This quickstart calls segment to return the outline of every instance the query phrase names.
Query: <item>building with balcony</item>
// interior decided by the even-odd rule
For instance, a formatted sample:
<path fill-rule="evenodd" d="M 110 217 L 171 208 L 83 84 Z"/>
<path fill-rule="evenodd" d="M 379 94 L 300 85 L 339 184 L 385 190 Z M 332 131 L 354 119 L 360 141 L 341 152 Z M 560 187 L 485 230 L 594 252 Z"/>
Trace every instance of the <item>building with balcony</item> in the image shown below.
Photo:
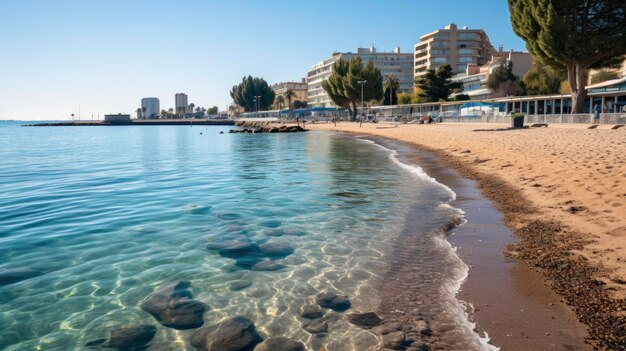
<path fill-rule="evenodd" d="M 467 94 L 473 100 L 478 100 L 491 98 L 492 92 L 489 88 L 485 87 L 485 83 L 494 69 L 511 61 L 513 65 L 513 74 L 517 76 L 521 80 L 530 69 L 532 65 L 533 56 L 526 52 L 510 51 L 503 51 L 502 46 L 494 53 L 489 61 L 485 64 L 481 66 L 472 63 L 467 65 L 465 72 L 455 75 L 452 79 L 463 83 L 463 90 L 462 94 Z"/>
<path fill-rule="evenodd" d="M 465 72 L 467 65 L 472 64 L 477 66 L 481 66 L 487 63 L 496 51 L 490 42 L 488 37 L 484 30 L 480 29 L 469 29 L 465 27 L 458 29 L 456 24 L 453 23 L 443 28 L 427 34 L 420 37 L 420 41 L 414 46 L 414 76 L 417 78 L 425 74 L 430 69 L 435 69 L 445 64 L 449 64 L 452 68 L 455 74 Z"/>
<path fill-rule="evenodd" d="M 349 60 L 360 55 L 364 66 L 370 61 L 380 70 L 384 80 L 389 76 L 393 75 L 398 78 L 400 85 L 397 93 L 411 92 L 414 86 L 413 79 L 413 54 L 409 53 L 401 53 L 399 46 L 390 52 L 379 52 L 373 47 L 371 48 L 358 48 L 356 53 L 349 52 L 341 53 L 337 52 L 333 53 L 331 57 L 313 66 L 307 75 L 308 91 L 307 103 L 309 107 L 336 107 L 333 103 L 322 87 L 322 82 L 326 80 L 332 73 L 332 67 L 335 62 L 341 58 L 345 60 Z"/>
<path fill-rule="evenodd" d="M 292 99 L 292 103 L 297 100 L 304 102 L 307 102 L 308 92 L 308 85 L 306 81 L 306 78 L 302 78 L 301 82 L 284 82 L 273 84 L 270 88 L 275 92 L 276 96 L 284 95 L 286 91 L 290 89 L 294 91 L 296 95 Z"/>
<path fill-rule="evenodd" d="M 186 94 L 182 93 L 179 93 L 175 94 L 175 113 L 180 116 L 185 116 L 187 112 L 191 112 L 193 111 L 188 111 L 188 97 Z"/>
<path fill-rule="evenodd" d="M 142 114 L 143 118 L 154 119 L 159 118 L 160 112 L 160 102 L 158 98 L 154 97 L 149 97 L 147 98 L 143 98 L 141 101 Z"/>

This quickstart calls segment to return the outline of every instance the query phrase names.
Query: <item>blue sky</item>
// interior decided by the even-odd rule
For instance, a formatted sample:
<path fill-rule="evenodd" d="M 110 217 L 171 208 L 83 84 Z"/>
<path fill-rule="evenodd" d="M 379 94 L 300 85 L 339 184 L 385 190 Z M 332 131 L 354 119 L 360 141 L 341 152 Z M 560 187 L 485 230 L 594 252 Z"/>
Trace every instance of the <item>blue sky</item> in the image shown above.
<path fill-rule="evenodd" d="M 374 45 L 380 51 L 388 51 L 399 45 L 403 52 L 410 52 L 420 36 L 451 23 L 485 29 L 495 47 L 502 43 L 506 49 L 525 50 L 524 43 L 512 33 L 506 0 L 485 0 L 470 2 L 461 0 L 299 1 L 274 0 L 260 1 L 124 0 L 86 1 L 0 0 L 0 119 L 68 119 L 80 109 L 82 120 L 107 113 L 132 113 L 139 106 L 141 97 L 155 96 L 160 99 L 162 108 L 174 107 L 174 93 L 183 92 L 189 94 L 189 101 L 201 106 L 218 106 L 222 111 L 230 102 L 229 89 L 248 74 L 265 78 L 269 83 L 297 80 L 305 76 L 310 67 L 328 57 L 334 51 L 355 51 L 357 47 Z"/>

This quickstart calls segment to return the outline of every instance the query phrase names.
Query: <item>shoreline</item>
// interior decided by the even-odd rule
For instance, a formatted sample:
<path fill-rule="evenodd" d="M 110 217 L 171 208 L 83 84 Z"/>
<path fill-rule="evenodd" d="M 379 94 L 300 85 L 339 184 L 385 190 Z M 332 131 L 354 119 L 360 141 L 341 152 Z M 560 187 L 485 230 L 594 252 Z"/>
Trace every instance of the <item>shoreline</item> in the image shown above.
<path fill-rule="evenodd" d="M 578 322 L 574 313 L 547 286 L 537 283 L 537 274 L 520 262 L 505 257 L 503 253 L 505 246 L 514 240 L 512 233 L 503 223 L 501 214 L 479 193 L 475 182 L 462 177 L 459 173 L 440 162 L 435 154 L 430 152 L 415 153 L 416 148 L 406 143 L 377 137 L 365 137 L 389 149 L 395 150 L 406 164 L 418 166 L 431 177 L 456 193 L 457 198 L 449 203 L 453 207 L 463 210 L 465 223 L 461 223 L 450 230 L 452 224 L 441 229 L 441 238 L 451 244 L 457 255 L 470 269 L 455 297 L 465 312 L 481 343 L 489 339 L 489 344 L 504 350 L 522 351 L 534 349 L 573 350 L 591 350 L 590 346 L 585 344 L 586 328 Z M 420 319 L 429 324 L 433 332 L 429 342 L 433 348 L 450 346 L 451 340 L 440 340 L 438 334 L 445 333 L 447 326 L 434 323 L 424 316 L 418 307 L 424 303 L 424 296 L 420 293 L 419 283 L 422 273 L 411 268 L 411 260 L 419 259 L 413 255 L 415 245 L 420 246 L 419 237 L 415 237 L 411 222 L 420 219 L 408 217 L 406 231 L 394 245 L 393 273 L 386 278 L 381 290 L 381 307 L 379 311 L 386 323 L 401 323 L 409 338 L 419 338 Z"/>
<path fill-rule="evenodd" d="M 608 289 L 601 279 L 611 274 L 607 268 L 590 260 L 584 256 L 584 251 L 590 244 L 595 243 L 589 235 L 581 234 L 581 230 L 570 223 L 566 226 L 561 219 L 546 215 L 545 204 L 535 200 L 531 202 L 528 195 L 522 189 L 513 186 L 499 175 L 479 168 L 481 164 L 489 161 L 480 158 L 480 153 L 472 154 L 473 162 L 467 157 L 472 151 L 464 149 L 447 150 L 440 145 L 429 145 L 426 140 L 419 140 L 418 136 L 411 136 L 409 132 L 416 131 L 425 135 L 437 128 L 433 133 L 438 136 L 448 128 L 460 128 L 448 125 L 381 127 L 372 124 L 359 129 L 358 124 L 344 123 L 335 128 L 331 125 L 311 124 L 310 128 L 316 130 L 324 130 L 361 135 L 369 135 L 404 142 L 418 149 L 435 154 L 442 163 L 458 172 L 462 177 L 476 181 L 478 187 L 485 198 L 489 199 L 503 216 L 504 223 L 515 235 L 516 241 L 507 245 L 506 254 L 511 258 L 525 262 L 527 268 L 515 274 L 526 276 L 537 287 L 546 283 L 552 291 L 574 310 L 579 320 L 589 328 L 589 336 L 587 340 L 592 346 L 602 349 L 620 349 L 626 345 L 626 337 L 624 331 L 626 319 L 623 312 L 626 308 L 626 304 L 615 289 Z M 389 129 L 404 129 L 405 134 L 388 133 Z M 480 320 L 480 315 L 489 315 L 483 308 L 474 316 Z M 457 140 L 456 146 L 463 146 L 463 140 Z M 510 136 L 499 133 L 498 137 L 510 138 Z M 549 307 L 557 306 L 555 302 L 550 302 Z M 467 133 L 467 129 L 458 134 Z M 553 335 L 546 331 L 546 336 Z M 475 143 L 471 146 L 476 149 Z"/>

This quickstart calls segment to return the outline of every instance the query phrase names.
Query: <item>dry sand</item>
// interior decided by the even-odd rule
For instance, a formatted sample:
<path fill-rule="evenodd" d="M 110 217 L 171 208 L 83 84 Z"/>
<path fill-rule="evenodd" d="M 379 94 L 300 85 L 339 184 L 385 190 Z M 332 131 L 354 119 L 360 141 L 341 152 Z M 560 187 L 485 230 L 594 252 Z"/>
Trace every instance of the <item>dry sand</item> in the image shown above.
<path fill-rule="evenodd" d="M 317 130 L 329 130 L 376 135 L 410 143 L 418 147 L 434 151 L 443 161 L 468 177 L 477 180 L 484 195 L 491 199 L 505 216 L 506 223 L 518 236 L 518 243 L 508 251 L 510 255 L 524 260 L 534 267 L 539 268 L 554 289 L 572 305 L 580 320 L 589 326 L 592 339 L 601 348 L 618 349 L 626 343 L 626 128 L 615 130 L 603 126 L 591 131 L 582 126 L 555 126 L 517 130 L 494 130 L 507 126 L 488 124 L 442 124 L 420 125 L 363 124 L 341 122 L 336 128 L 331 124 L 311 124 L 306 127 Z"/>

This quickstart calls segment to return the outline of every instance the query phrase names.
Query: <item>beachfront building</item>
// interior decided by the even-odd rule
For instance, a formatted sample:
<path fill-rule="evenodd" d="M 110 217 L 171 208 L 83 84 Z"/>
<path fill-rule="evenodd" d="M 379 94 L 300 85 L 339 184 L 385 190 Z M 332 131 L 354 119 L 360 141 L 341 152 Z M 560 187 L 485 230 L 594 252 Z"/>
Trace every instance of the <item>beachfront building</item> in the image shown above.
<path fill-rule="evenodd" d="M 358 48 L 356 53 L 348 52 L 334 52 L 331 57 L 313 66 L 307 75 L 308 91 L 307 101 L 309 107 L 322 107 L 327 108 L 335 106 L 322 87 L 322 82 L 326 80 L 332 73 L 332 65 L 341 58 L 348 60 L 358 56 L 362 59 L 364 66 L 370 61 L 380 70 L 384 80 L 389 76 L 393 75 L 398 78 L 400 85 L 397 93 L 407 93 L 412 91 L 414 85 L 413 80 L 413 55 L 410 53 L 401 53 L 399 46 L 390 52 L 379 52 L 373 47 L 369 48 Z"/>
<path fill-rule="evenodd" d="M 179 93 L 175 94 L 175 113 L 180 116 L 185 116 L 185 115 L 188 111 L 188 97 L 186 94 L 182 93 Z"/>
<path fill-rule="evenodd" d="M 505 52 L 501 46 L 498 52 L 494 53 L 491 58 L 486 64 L 481 66 L 472 63 L 467 65 L 465 72 L 455 75 L 452 80 L 460 81 L 463 85 L 463 90 L 462 94 L 467 94 L 473 100 L 478 100 L 491 98 L 492 92 L 489 88 L 485 87 L 485 83 L 494 69 L 510 62 L 513 64 L 513 74 L 517 76 L 521 79 L 530 69 L 533 60 L 532 55 L 526 52 L 512 51 Z"/>
<path fill-rule="evenodd" d="M 414 51 L 414 74 L 415 78 L 422 76 L 430 69 L 436 69 L 440 66 L 446 64 L 450 64 L 455 74 L 459 74 L 465 72 L 468 64 L 472 64 L 477 66 L 481 66 L 488 63 L 495 51 L 487 35 L 483 29 L 469 29 L 465 27 L 458 29 L 456 24 L 452 23 L 442 29 L 421 36 L 419 43 L 415 44 Z"/>
<path fill-rule="evenodd" d="M 159 98 L 153 97 L 142 98 L 141 102 L 142 114 L 143 118 L 154 119 L 159 118 L 160 110 L 160 103 Z"/>
<path fill-rule="evenodd" d="M 301 82 L 284 82 L 273 84 L 270 88 L 275 92 L 276 96 L 284 95 L 286 91 L 290 89 L 294 91 L 295 95 L 292 99 L 292 103 L 297 100 L 303 102 L 307 102 L 308 94 L 308 85 L 306 81 L 306 78 L 302 78 Z"/>

